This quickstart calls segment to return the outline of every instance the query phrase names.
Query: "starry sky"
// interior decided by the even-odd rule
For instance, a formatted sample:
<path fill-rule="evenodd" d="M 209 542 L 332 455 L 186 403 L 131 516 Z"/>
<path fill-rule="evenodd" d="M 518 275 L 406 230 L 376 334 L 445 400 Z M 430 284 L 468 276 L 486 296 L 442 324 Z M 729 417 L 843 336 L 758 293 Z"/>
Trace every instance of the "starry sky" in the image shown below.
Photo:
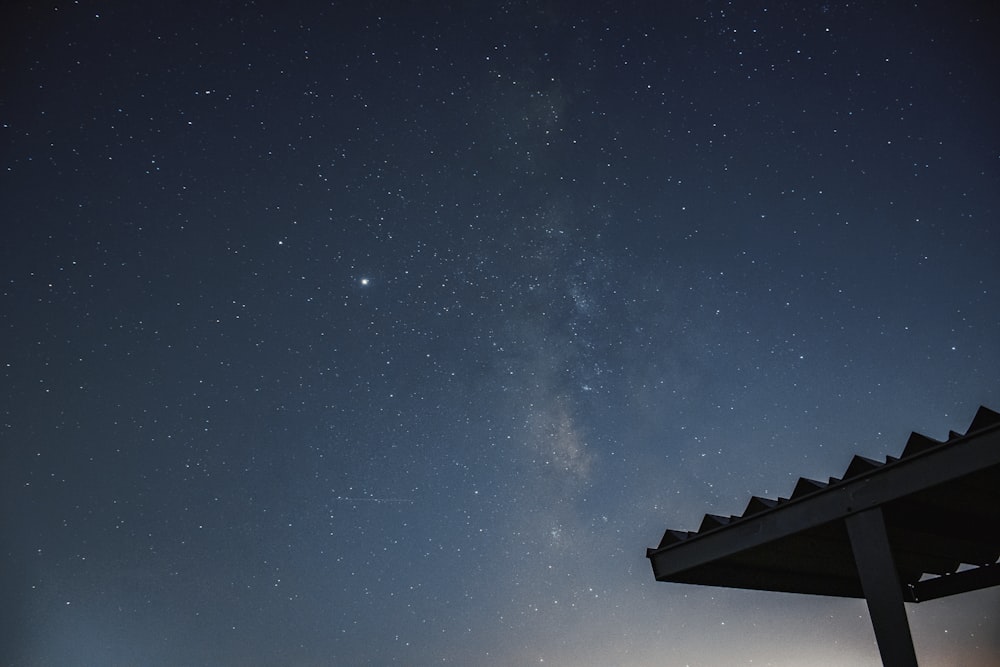
<path fill-rule="evenodd" d="M 865 602 L 657 583 L 644 556 L 667 528 L 696 530 L 704 513 L 740 514 L 750 495 L 788 496 L 799 475 L 823 479 L 841 474 L 855 452 L 873 458 L 900 453 L 912 429 L 940 439 L 966 429 L 980 403 L 1000 410 L 1000 109 L 998 19 L 985 3 L 961 2 L 252 2 L 5 3 L 0 44 L 0 298 L 0 664 L 45 665 L 878 665 Z M 1000 650 L 1000 591 L 993 588 L 908 609 L 919 658 L 927 664 L 994 665 Z"/>

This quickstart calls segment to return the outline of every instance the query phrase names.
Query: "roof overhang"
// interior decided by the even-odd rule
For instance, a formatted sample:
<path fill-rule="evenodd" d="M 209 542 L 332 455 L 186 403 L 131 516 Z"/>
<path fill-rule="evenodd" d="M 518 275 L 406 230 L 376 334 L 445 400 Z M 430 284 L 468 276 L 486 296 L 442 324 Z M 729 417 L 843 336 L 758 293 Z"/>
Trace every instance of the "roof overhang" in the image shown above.
<path fill-rule="evenodd" d="M 789 498 L 768 499 L 753 497 L 742 515 L 730 517 L 706 515 L 697 532 L 667 530 L 658 547 L 646 550 L 657 581 L 847 597 L 865 597 L 849 533 L 850 517 L 878 507 L 883 517 L 888 544 L 905 601 L 917 602 L 1000 584 L 1000 414 L 981 406 L 966 435 L 951 433 L 948 440 L 941 442 L 913 433 L 900 457 L 887 457 L 884 463 L 855 456 L 842 477 L 823 482 L 801 478 Z"/>

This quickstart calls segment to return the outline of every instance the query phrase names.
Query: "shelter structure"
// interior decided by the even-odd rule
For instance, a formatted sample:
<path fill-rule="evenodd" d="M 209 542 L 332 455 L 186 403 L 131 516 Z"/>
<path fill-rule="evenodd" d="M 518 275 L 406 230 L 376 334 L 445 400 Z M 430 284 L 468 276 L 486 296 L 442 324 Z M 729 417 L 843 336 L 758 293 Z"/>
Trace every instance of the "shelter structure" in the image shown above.
<path fill-rule="evenodd" d="M 911 667 L 917 664 L 904 605 L 1000 585 L 1000 414 L 981 406 L 965 435 L 952 432 L 941 442 L 913 432 L 899 457 L 889 456 L 882 462 L 855 455 L 842 476 L 823 482 L 800 477 L 789 498 L 751 498 L 743 514 L 729 517 L 706 514 L 697 531 L 667 530 L 658 546 L 646 550 L 657 581 L 866 599 L 883 664 L 893 667 Z"/>

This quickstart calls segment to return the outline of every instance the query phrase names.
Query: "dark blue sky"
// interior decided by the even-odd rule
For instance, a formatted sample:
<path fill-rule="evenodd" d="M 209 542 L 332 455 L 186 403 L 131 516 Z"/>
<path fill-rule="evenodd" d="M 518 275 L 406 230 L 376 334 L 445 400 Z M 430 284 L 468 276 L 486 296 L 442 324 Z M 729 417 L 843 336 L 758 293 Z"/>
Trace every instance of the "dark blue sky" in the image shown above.
<path fill-rule="evenodd" d="M 667 527 L 695 529 L 704 513 L 739 514 L 750 495 L 787 496 L 798 478 L 840 475 L 855 452 L 873 458 L 900 453 L 911 429 L 938 438 L 966 429 L 979 404 L 1000 408 L 1000 102 L 996 16 L 984 3 L 433 3 L 54 3 L 6 7 L 0 61 L 0 197 L 5 241 L 0 248 L 0 483 L 3 515 L 0 557 L 0 663 L 14 665 L 414 665 L 879 664 L 864 602 L 655 583 L 644 555 Z M 989 590 L 909 609 L 918 656 L 929 664 L 994 665 L 1000 652 L 1000 596 Z"/>

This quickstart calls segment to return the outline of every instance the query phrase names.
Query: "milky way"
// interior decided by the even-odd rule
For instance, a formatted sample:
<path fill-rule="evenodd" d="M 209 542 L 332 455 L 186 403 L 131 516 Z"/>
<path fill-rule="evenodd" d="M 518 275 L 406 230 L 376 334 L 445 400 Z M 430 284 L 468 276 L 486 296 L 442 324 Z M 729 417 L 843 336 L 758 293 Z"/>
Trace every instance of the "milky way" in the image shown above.
<path fill-rule="evenodd" d="M 655 583 L 644 555 L 667 527 L 696 529 L 703 513 L 739 514 L 751 495 L 788 496 L 799 476 L 823 479 L 842 471 L 855 453 L 874 458 L 900 453 L 912 429 L 938 439 L 966 428 L 980 403 L 1000 410 L 1000 239 L 1000 144 L 996 13 L 943 1 L 896 8 L 824 3 L 705 3 L 650 7 L 627 3 L 484 3 L 402 7 L 387 3 L 45 5 L 5 8 L 0 115 L 3 221 L 0 316 L 2 545 L 0 554 L 0 663 L 14 665 L 406 665 L 879 664 L 864 602 Z M 996 589 L 909 608 L 919 658 L 929 664 L 990 665 L 1000 653 Z"/>

